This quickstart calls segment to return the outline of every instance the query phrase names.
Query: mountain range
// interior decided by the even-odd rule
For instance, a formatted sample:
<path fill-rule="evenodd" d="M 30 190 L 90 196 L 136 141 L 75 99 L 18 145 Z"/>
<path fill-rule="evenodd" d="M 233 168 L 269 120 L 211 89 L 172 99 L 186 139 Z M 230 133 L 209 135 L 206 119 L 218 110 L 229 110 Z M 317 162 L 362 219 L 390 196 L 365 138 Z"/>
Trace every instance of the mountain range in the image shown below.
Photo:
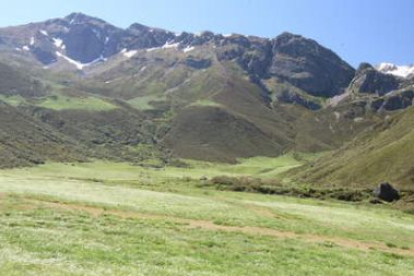
<path fill-rule="evenodd" d="M 218 162 L 237 162 L 237 158 L 257 156 L 277 156 L 289 152 L 313 153 L 332 151 L 293 174 L 296 178 L 313 183 L 323 183 L 335 185 L 364 185 L 387 178 L 405 187 L 414 187 L 414 166 L 410 161 L 414 155 L 413 109 L 414 91 L 414 67 L 384 63 L 377 66 L 364 63 L 355 69 L 333 52 L 311 39 L 286 32 L 272 39 L 238 34 L 222 35 L 207 31 L 197 34 L 172 32 L 135 23 L 123 30 L 102 20 L 79 13 L 73 13 L 64 18 L 18 26 L 0 28 L 0 167 L 9 167 L 33 165 L 49 161 L 83 161 L 94 158 L 109 159 L 153 166 L 161 166 L 182 159 L 193 159 Z"/>

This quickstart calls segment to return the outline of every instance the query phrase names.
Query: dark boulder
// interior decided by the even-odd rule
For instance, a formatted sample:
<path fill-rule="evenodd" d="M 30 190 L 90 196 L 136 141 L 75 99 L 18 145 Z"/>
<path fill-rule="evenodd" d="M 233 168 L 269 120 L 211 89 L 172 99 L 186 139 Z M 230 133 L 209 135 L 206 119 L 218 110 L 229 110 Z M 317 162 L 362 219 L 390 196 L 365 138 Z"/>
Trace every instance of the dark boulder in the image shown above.
<path fill-rule="evenodd" d="M 383 182 L 378 185 L 378 186 L 373 192 L 376 197 L 385 201 L 390 202 L 401 199 L 400 198 L 400 194 L 399 191 L 395 189 L 392 185 L 387 182 Z"/>

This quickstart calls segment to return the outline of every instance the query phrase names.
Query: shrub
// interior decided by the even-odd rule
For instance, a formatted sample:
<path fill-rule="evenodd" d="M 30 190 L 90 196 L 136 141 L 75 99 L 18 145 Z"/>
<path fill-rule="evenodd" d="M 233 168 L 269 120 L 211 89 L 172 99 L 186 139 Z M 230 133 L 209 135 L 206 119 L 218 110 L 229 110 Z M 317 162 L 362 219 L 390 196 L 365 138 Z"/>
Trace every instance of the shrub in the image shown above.
<path fill-rule="evenodd" d="M 210 179 L 210 184 L 215 186 L 220 189 L 243 192 L 243 191 L 263 193 L 266 194 L 272 194 L 276 192 L 274 187 L 280 183 L 275 180 L 263 180 L 259 178 L 248 177 L 244 176 L 239 177 L 221 176 L 217 176 Z"/>

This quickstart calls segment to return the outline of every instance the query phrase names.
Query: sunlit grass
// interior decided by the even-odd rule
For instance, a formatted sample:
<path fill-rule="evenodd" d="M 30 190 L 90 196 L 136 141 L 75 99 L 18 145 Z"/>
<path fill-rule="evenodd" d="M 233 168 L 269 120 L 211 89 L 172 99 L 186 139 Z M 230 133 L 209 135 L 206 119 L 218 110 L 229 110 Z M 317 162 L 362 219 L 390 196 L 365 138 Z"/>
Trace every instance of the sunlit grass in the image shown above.
<path fill-rule="evenodd" d="M 23 103 L 25 102 L 25 100 L 22 96 L 18 95 L 9 96 L 1 95 L 0 96 L 0 100 L 1 100 L 13 106 L 18 106 Z"/>
<path fill-rule="evenodd" d="M 155 101 L 160 101 L 165 100 L 165 97 L 163 97 L 148 95 L 150 96 L 143 96 L 134 98 L 128 101 L 129 104 L 135 108 L 141 110 L 150 110 L 155 108 L 150 104 L 150 102 Z"/>
<path fill-rule="evenodd" d="M 96 97 L 86 96 L 88 97 L 69 97 L 61 95 L 56 96 L 52 96 L 48 97 L 37 104 L 39 106 L 47 108 L 56 110 L 75 109 L 96 111 L 105 110 L 109 110 L 117 107 L 116 106 L 108 102 Z"/>
<path fill-rule="evenodd" d="M 305 160 L 291 155 L 278 158 L 256 158 L 241 160 L 237 165 L 224 165 L 193 161 L 189 162 L 190 168 L 169 167 L 162 169 L 145 168 L 129 164 L 98 161 L 89 163 L 62 164 L 52 163 L 36 167 L 0 171 L 0 275 L 43 275 L 247 275 L 405 275 L 411 275 L 414 267 L 414 256 L 403 254 L 412 250 L 414 243 L 414 218 L 408 214 L 382 206 L 372 206 L 364 204 L 353 204 L 247 193 L 226 192 L 200 187 L 202 181 L 197 177 L 227 174 L 232 175 L 262 175 L 264 169 L 293 166 Z M 358 249 L 353 243 L 366 243 L 370 246 L 365 250 Z M 268 235 L 271 230 L 281 234 L 276 236 Z M 343 246 L 349 240 L 350 247 Z M 211 226 L 217 225 L 225 228 L 215 228 Z M 190 227 L 193 221 L 197 227 Z M 282 233 L 291 233 L 284 237 Z"/>

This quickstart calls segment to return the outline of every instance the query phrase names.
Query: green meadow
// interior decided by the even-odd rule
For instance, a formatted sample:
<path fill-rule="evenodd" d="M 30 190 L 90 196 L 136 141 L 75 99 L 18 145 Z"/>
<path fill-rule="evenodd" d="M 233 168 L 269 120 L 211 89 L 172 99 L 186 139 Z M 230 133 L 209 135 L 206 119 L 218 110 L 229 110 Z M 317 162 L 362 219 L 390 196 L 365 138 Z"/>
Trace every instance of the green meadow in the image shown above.
<path fill-rule="evenodd" d="M 287 155 L 277 158 L 257 158 L 245 159 L 234 165 L 228 165 L 186 160 L 187 167 L 146 168 L 129 164 L 100 161 L 85 163 L 49 163 L 41 166 L 0 171 L 0 275 L 111 275 L 342 275 L 414 275 L 414 216 L 384 205 L 371 205 L 365 202 L 349 203 L 217 190 L 210 185 L 203 185 L 204 179 L 216 176 L 250 176 L 271 179 L 313 157 Z"/>
<path fill-rule="evenodd" d="M 83 97 L 69 97 L 62 95 L 52 97 L 48 97 L 40 102 L 38 105 L 39 106 L 50 109 L 57 110 L 74 109 L 96 111 L 109 110 L 117 107 L 116 106 L 97 97 L 89 97 L 91 96 Z"/>

